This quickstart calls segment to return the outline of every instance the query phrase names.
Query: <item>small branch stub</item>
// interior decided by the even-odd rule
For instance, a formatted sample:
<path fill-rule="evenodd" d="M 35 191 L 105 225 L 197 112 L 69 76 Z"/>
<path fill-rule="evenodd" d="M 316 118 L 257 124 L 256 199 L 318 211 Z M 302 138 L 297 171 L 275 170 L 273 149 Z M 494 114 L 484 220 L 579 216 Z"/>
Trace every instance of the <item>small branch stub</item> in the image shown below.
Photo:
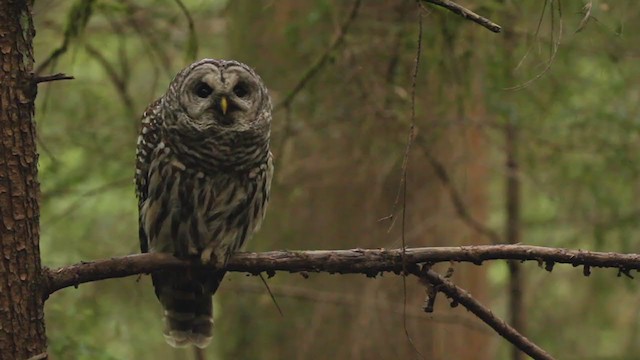
<path fill-rule="evenodd" d="M 63 73 L 57 73 L 57 74 L 42 76 L 35 76 L 33 77 L 33 81 L 36 85 L 37 84 L 45 82 L 59 81 L 64 80 L 71 80 L 75 78 L 72 76 L 67 75 Z"/>
<path fill-rule="evenodd" d="M 466 8 L 452 1 L 448 0 L 420 0 L 422 1 L 436 5 L 444 8 L 471 21 L 475 22 L 480 25 L 486 28 L 495 33 L 500 33 L 502 29 L 499 25 L 486 18 L 485 18 Z"/>

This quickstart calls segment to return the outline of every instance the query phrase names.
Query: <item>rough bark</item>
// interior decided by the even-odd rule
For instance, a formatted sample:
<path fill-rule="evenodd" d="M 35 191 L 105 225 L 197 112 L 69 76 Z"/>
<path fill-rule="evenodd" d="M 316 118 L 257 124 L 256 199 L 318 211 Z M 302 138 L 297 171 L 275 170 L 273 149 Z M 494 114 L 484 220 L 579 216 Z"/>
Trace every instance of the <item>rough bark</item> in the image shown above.
<path fill-rule="evenodd" d="M 35 143 L 34 102 L 36 84 L 32 80 L 33 53 L 32 39 L 35 34 L 31 14 L 31 1 L 0 0 L 0 255 L 0 359 L 26 359 L 45 352 L 46 342 L 43 314 L 43 302 L 39 292 L 38 282 L 41 272 L 39 242 L 39 184 L 37 180 L 37 156 Z"/>

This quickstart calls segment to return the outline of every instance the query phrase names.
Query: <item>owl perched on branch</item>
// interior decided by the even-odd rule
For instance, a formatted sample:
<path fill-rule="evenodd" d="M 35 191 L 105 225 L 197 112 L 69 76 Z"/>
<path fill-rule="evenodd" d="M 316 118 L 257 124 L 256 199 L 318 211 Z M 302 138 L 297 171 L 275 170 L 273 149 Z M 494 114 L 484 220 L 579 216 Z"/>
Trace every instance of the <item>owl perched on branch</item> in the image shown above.
<path fill-rule="evenodd" d="M 139 238 L 142 252 L 159 252 L 170 253 L 180 258 L 195 259 L 221 267 L 260 227 L 267 206 L 273 170 L 272 156 L 269 147 L 271 115 L 271 103 L 267 90 L 260 77 L 247 65 L 234 61 L 205 59 L 192 64 L 178 73 L 163 96 L 157 100 L 145 111 L 137 144 L 136 190 L 139 201 Z M 203 348 L 210 342 L 212 335 L 212 298 L 225 273 L 196 269 L 154 271 L 152 279 L 156 294 L 164 309 L 165 339 L 172 346 L 185 346 L 191 344 Z"/>

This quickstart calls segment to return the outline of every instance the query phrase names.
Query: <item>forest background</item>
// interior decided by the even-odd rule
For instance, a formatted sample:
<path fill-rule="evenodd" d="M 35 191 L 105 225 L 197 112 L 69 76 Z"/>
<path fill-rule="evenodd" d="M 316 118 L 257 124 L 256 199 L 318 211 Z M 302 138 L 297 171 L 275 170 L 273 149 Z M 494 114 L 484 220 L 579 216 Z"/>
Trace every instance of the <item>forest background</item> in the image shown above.
<path fill-rule="evenodd" d="M 269 212 L 262 231 L 250 242 L 248 250 L 361 248 L 393 248 L 402 245 L 402 227 L 388 218 L 396 202 L 412 115 L 412 77 L 422 16 L 422 47 L 415 92 L 415 136 L 408 161 L 405 239 L 406 246 L 448 246 L 510 242 L 605 251 L 636 252 L 640 246 L 638 160 L 640 114 L 638 29 L 640 5 L 630 1 L 475 1 L 465 5 L 504 26 L 498 35 L 441 9 L 405 1 L 220 1 L 38 0 L 34 6 L 36 67 L 43 73 L 64 72 L 76 80 L 40 85 L 36 114 L 42 190 L 41 243 L 43 265 L 51 267 L 137 252 L 137 205 L 133 190 L 134 151 L 140 116 L 149 102 L 162 94 L 173 75 L 191 61 L 205 57 L 237 59 L 253 66 L 266 82 L 276 105 L 272 145 L 277 167 Z M 230 273 L 216 297 L 216 332 L 214 343 L 201 356 L 212 359 L 415 359 L 416 349 L 428 359 L 501 359 L 511 357 L 511 346 L 472 315 L 439 299 L 434 315 L 420 312 L 425 290 L 414 279 L 408 278 L 406 297 L 400 276 L 381 277 L 313 275 L 308 279 L 283 273 L 267 281 L 285 315 L 281 316 L 258 278 Z M 640 290 L 634 280 L 616 276 L 614 270 L 594 270 L 589 278 L 570 266 L 557 266 L 551 274 L 533 264 L 495 262 L 481 266 L 456 264 L 453 279 L 503 318 L 514 320 L 528 337 L 560 359 L 636 359 L 640 348 Z M 147 276 L 92 283 L 53 294 L 45 306 L 49 353 L 51 359 L 183 359 L 195 356 L 192 350 L 171 350 L 162 339 L 161 311 Z M 298 93 L 293 91 L 311 71 L 311 76 Z"/>

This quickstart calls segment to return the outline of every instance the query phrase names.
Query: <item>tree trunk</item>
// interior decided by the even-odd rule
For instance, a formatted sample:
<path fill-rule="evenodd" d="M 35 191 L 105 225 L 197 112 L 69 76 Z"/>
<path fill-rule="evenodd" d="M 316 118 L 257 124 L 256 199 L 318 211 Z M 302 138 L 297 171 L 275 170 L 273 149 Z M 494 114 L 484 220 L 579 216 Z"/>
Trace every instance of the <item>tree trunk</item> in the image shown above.
<path fill-rule="evenodd" d="M 505 223 L 507 244 L 518 244 L 521 240 L 520 213 L 521 201 L 521 196 L 517 152 L 518 146 L 517 125 L 513 123 L 515 119 L 509 118 L 507 122 L 505 131 L 506 149 L 506 211 L 507 218 Z M 509 319 L 512 326 L 520 332 L 524 332 L 526 328 L 523 298 L 524 279 L 521 263 L 517 261 L 509 261 L 508 263 L 510 276 L 509 281 Z M 520 349 L 513 346 L 511 360 L 520 360 L 524 359 L 524 355 Z"/>
<path fill-rule="evenodd" d="M 41 272 L 39 245 L 39 184 L 37 180 L 37 156 L 35 143 L 34 102 L 36 85 L 32 78 L 33 57 L 32 40 L 35 33 L 31 13 L 32 1 L 0 0 L 0 241 L 0 339 L 0 359 L 15 359 L 24 360 L 46 352 L 46 340 L 43 313 L 43 301 L 38 284 Z"/>
<path fill-rule="evenodd" d="M 521 214 L 522 202 L 522 196 L 518 152 L 519 147 L 518 126 L 518 114 L 516 109 L 511 109 L 501 115 L 505 122 L 504 134 L 505 146 L 505 225 L 505 239 L 507 244 L 519 244 L 522 240 Z M 508 306 L 509 322 L 517 331 L 527 336 L 524 297 L 526 277 L 521 263 L 516 261 L 508 261 L 509 276 L 508 293 L 509 301 Z M 504 75 L 503 81 L 507 84 L 514 83 L 513 71 L 517 66 L 517 61 L 514 57 L 517 45 L 517 40 L 513 31 L 505 31 L 503 52 L 504 66 Z M 526 356 L 519 348 L 512 347 L 510 360 L 523 360 Z M 514 104 L 517 100 L 510 94 L 504 97 L 504 104 Z M 509 24 L 504 24 L 506 28 L 512 29 L 516 22 L 512 14 Z"/>

